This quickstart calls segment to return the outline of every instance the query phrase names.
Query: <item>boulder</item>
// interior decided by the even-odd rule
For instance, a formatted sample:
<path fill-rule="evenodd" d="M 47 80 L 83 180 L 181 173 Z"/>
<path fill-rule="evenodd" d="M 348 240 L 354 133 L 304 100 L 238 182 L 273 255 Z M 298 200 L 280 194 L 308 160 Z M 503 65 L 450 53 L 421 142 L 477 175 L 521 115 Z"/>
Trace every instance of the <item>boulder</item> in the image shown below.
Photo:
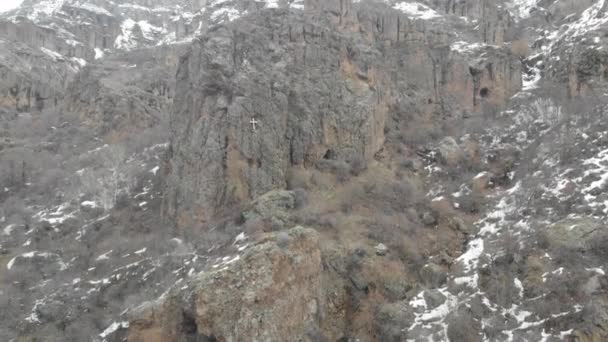
<path fill-rule="evenodd" d="M 407 328 L 414 317 L 412 310 L 407 301 L 403 301 L 393 303 L 380 305 L 376 311 L 374 319 L 374 325 L 377 332 L 379 341 L 397 342 L 406 340 L 407 334 Z"/>
<path fill-rule="evenodd" d="M 488 172 L 484 171 L 475 176 L 471 181 L 471 188 L 474 193 L 482 193 L 486 191 L 489 187 L 491 185 L 492 175 Z"/>
<path fill-rule="evenodd" d="M 601 241 L 608 238 L 608 230 L 602 222 L 589 218 L 581 218 L 577 219 L 565 219 L 554 224 L 545 230 L 545 235 L 551 248 L 558 249 L 565 248 L 571 250 L 581 251 L 586 250 L 592 247 L 596 241 Z"/>
<path fill-rule="evenodd" d="M 285 248 L 278 247 L 276 234 L 269 234 L 264 242 L 249 249 L 237 260 L 221 270 L 205 272 L 195 277 L 186 285 L 177 286 L 156 303 L 148 303 L 136 310 L 130 324 L 128 342 L 201 340 L 236 341 L 248 340 L 269 341 L 308 340 L 308 333 L 320 326 L 322 299 L 321 275 L 322 267 L 318 233 L 311 229 L 297 227 L 287 231 L 291 240 Z"/>
<path fill-rule="evenodd" d="M 437 307 L 445 302 L 446 298 L 446 296 L 442 294 L 439 290 L 435 289 L 431 289 L 424 292 L 424 298 L 427 305 L 427 307 L 432 309 Z"/>
<path fill-rule="evenodd" d="M 381 243 L 375 247 L 376 254 L 380 256 L 385 256 L 388 252 L 388 247 L 385 245 Z"/>
<path fill-rule="evenodd" d="M 445 137 L 439 144 L 438 149 L 441 161 L 450 166 L 456 166 L 462 161 L 464 157 L 464 153 L 456 141 L 453 137 Z"/>
<path fill-rule="evenodd" d="M 432 212 L 428 211 L 426 212 L 424 212 L 421 217 L 422 223 L 428 226 L 432 226 L 437 224 L 437 217 Z"/>

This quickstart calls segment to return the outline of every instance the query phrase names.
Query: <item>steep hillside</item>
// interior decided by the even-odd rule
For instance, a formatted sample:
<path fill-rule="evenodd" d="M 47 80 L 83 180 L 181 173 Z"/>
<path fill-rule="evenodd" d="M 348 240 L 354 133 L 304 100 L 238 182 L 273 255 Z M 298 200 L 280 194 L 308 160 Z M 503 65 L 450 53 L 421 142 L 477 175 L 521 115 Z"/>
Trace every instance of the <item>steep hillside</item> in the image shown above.
<path fill-rule="evenodd" d="M 607 257 L 608 229 L 608 128 L 605 121 L 608 106 L 607 3 L 603 0 L 358 0 L 208 0 L 119 1 L 27 0 L 17 9 L 0 15 L 0 301 L 0 340 L 15 341 L 522 341 L 608 341 Z"/>

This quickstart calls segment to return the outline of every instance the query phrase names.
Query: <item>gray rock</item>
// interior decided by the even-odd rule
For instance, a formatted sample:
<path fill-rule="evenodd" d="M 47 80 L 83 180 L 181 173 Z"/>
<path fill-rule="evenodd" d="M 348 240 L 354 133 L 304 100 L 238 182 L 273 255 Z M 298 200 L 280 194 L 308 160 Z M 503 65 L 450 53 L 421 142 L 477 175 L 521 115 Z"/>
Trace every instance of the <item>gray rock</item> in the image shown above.
<path fill-rule="evenodd" d="M 439 290 L 433 289 L 429 290 L 424 291 L 424 298 L 427 304 L 427 307 L 432 309 L 437 307 L 441 305 L 445 302 L 446 298 L 446 296 L 442 294 Z"/>
<path fill-rule="evenodd" d="M 388 247 L 385 245 L 381 243 L 379 243 L 375 248 L 376 254 L 380 256 L 385 256 L 388 252 Z"/>
<path fill-rule="evenodd" d="M 421 219 L 422 219 L 422 223 L 428 226 L 433 226 L 433 225 L 437 224 L 437 220 L 436 216 L 432 213 L 427 211 L 423 213 Z"/>
<path fill-rule="evenodd" d="M 380 305 L 376 311 L 374 318 L 374 324 L 375 328 L 378 333 L 378 338 L 382 341 L 397 342 L 405 340 L 407 336 L 407 327 L 414 316 L 410 306 L 408 305 L 407 301 L 393 303 Z"/>
<path fill-rule="evenodd" d="M 552 248 L 558 249 L 565 248 L 571 250 L 577 250 L 581 251 L 591 247 L 594 241 L 600 241 L 608 236 L 608 231 L 602 222 L 591 219 L 582 218 L 580 219 L 565 219 L 547 228 L 545 232 L 548 242 Z"/>

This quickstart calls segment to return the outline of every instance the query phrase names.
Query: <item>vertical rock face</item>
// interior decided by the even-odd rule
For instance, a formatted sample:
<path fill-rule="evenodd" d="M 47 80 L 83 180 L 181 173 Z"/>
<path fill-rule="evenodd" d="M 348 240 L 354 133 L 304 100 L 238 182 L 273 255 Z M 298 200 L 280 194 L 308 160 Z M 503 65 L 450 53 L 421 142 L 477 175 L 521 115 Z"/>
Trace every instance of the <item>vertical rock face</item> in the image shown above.
<path fill-rule="evenodd" d="M 390 100 L 390 87 L 377 62 L 381 58 L 376 51 L 363 49 L 362 38 L 347 39 L 331 29 L 327 22 L 307 23 L 301 15 L 267 12 L 242 23 L 239 28 L 220 27 L 195 45 L 180 65 L 173 120 L 173 143 L 171 212 L 178 213 L 188 205 L 202 209 L 199 219 L 205 220 L 220 206 L 248 199 L 285 184 L 285 173 L 289 165 L 311 165 L 323 158 L 331 159 L 364 156 L 370 159 L 383 143 L 383 130 Z"/>
<path fill-rule="evenodd" d="M 175 89 L 175 83 L 174 76 L 177 68 L 178 56 L 183 52 L 178 46 L 139 50 L 127 55 L 112 56 L 107 58 L 103 64 L 93 64 L 85 67 L 75 78 L 68 88 L 62 107 L 66 112 L 77 114 L 82 123 L 104 135 L 109 134 L 125 135 L 134 130 L 148 128 L 154 126 L 160 122 L 167 122 Z"/>
<path fill-rule="evenodd" d="M 0 40 L 0 50 L 4 51 L 0 55 L 0 100 L 0 106 L 18 111 L 39 111 L 56 107 L 63 95 L 63 90 L 67 85 L 74 74 L 78 64 L 68 60 L 60 60 L 42 50 L 34 50 L 24 44 L 16 43 Z"/>
<path fill-rule="evenodd" d="M 442 10 L 449 14 L 453 14 L 475 20 L 479 21 L 479 36 L 484 43 L 500 45 L 512 38 L 513 20 L 508 11 L 501 7 L 500 1 L 490 0 L 467 0 L 463 1 L 457 0 L 433 0 L 432 2 L 437 8 Z"/>
<path fill-rule="evenodd" d="M 183 227 L 201 224 L 211 219 L 219 208 L 238 203 L 284 185 L 287 168 L 294 165 L 309 166 L 324 158 L 348 160 L 354 157 L 372 158 L 383 146 L 385 123 L 391 116 L 390 106 L 409 103 L 409 109 L 421 116 L 467 112 L 480 112 L 484 101 L 499 105 L 521 88 L 520 62 L 506 52 L 494 47 L 473 62 L 468 55 L 450 48 L 448 34 L 441 26 L 413 21 L 401 12 L 381 4 L 353 4 L 349 1 L 320 2 L 306 1 L 305 14 L 281 10 L 268 10 L 240 19 L 238 23 L 218 26 L 196 42 L 181 62 L 177 77 L 176 98 L 172 122 L 173 148 L 166 205 L 167 213 Z"/>

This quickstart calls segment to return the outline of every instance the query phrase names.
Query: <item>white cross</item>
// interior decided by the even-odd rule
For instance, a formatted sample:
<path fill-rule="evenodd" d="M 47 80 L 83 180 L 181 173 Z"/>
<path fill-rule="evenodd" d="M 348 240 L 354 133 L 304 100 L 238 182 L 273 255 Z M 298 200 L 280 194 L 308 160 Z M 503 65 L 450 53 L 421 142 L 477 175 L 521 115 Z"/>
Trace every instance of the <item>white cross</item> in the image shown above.
<path fill-rule="evenodd" d="M 255 132 L 256 129 L 256 125 L 260 122 L 258 121 L 254 118 L 252 118 L 252 121 L 251 119 L 250 124 L 252 124 L 252 127 Z"/>

